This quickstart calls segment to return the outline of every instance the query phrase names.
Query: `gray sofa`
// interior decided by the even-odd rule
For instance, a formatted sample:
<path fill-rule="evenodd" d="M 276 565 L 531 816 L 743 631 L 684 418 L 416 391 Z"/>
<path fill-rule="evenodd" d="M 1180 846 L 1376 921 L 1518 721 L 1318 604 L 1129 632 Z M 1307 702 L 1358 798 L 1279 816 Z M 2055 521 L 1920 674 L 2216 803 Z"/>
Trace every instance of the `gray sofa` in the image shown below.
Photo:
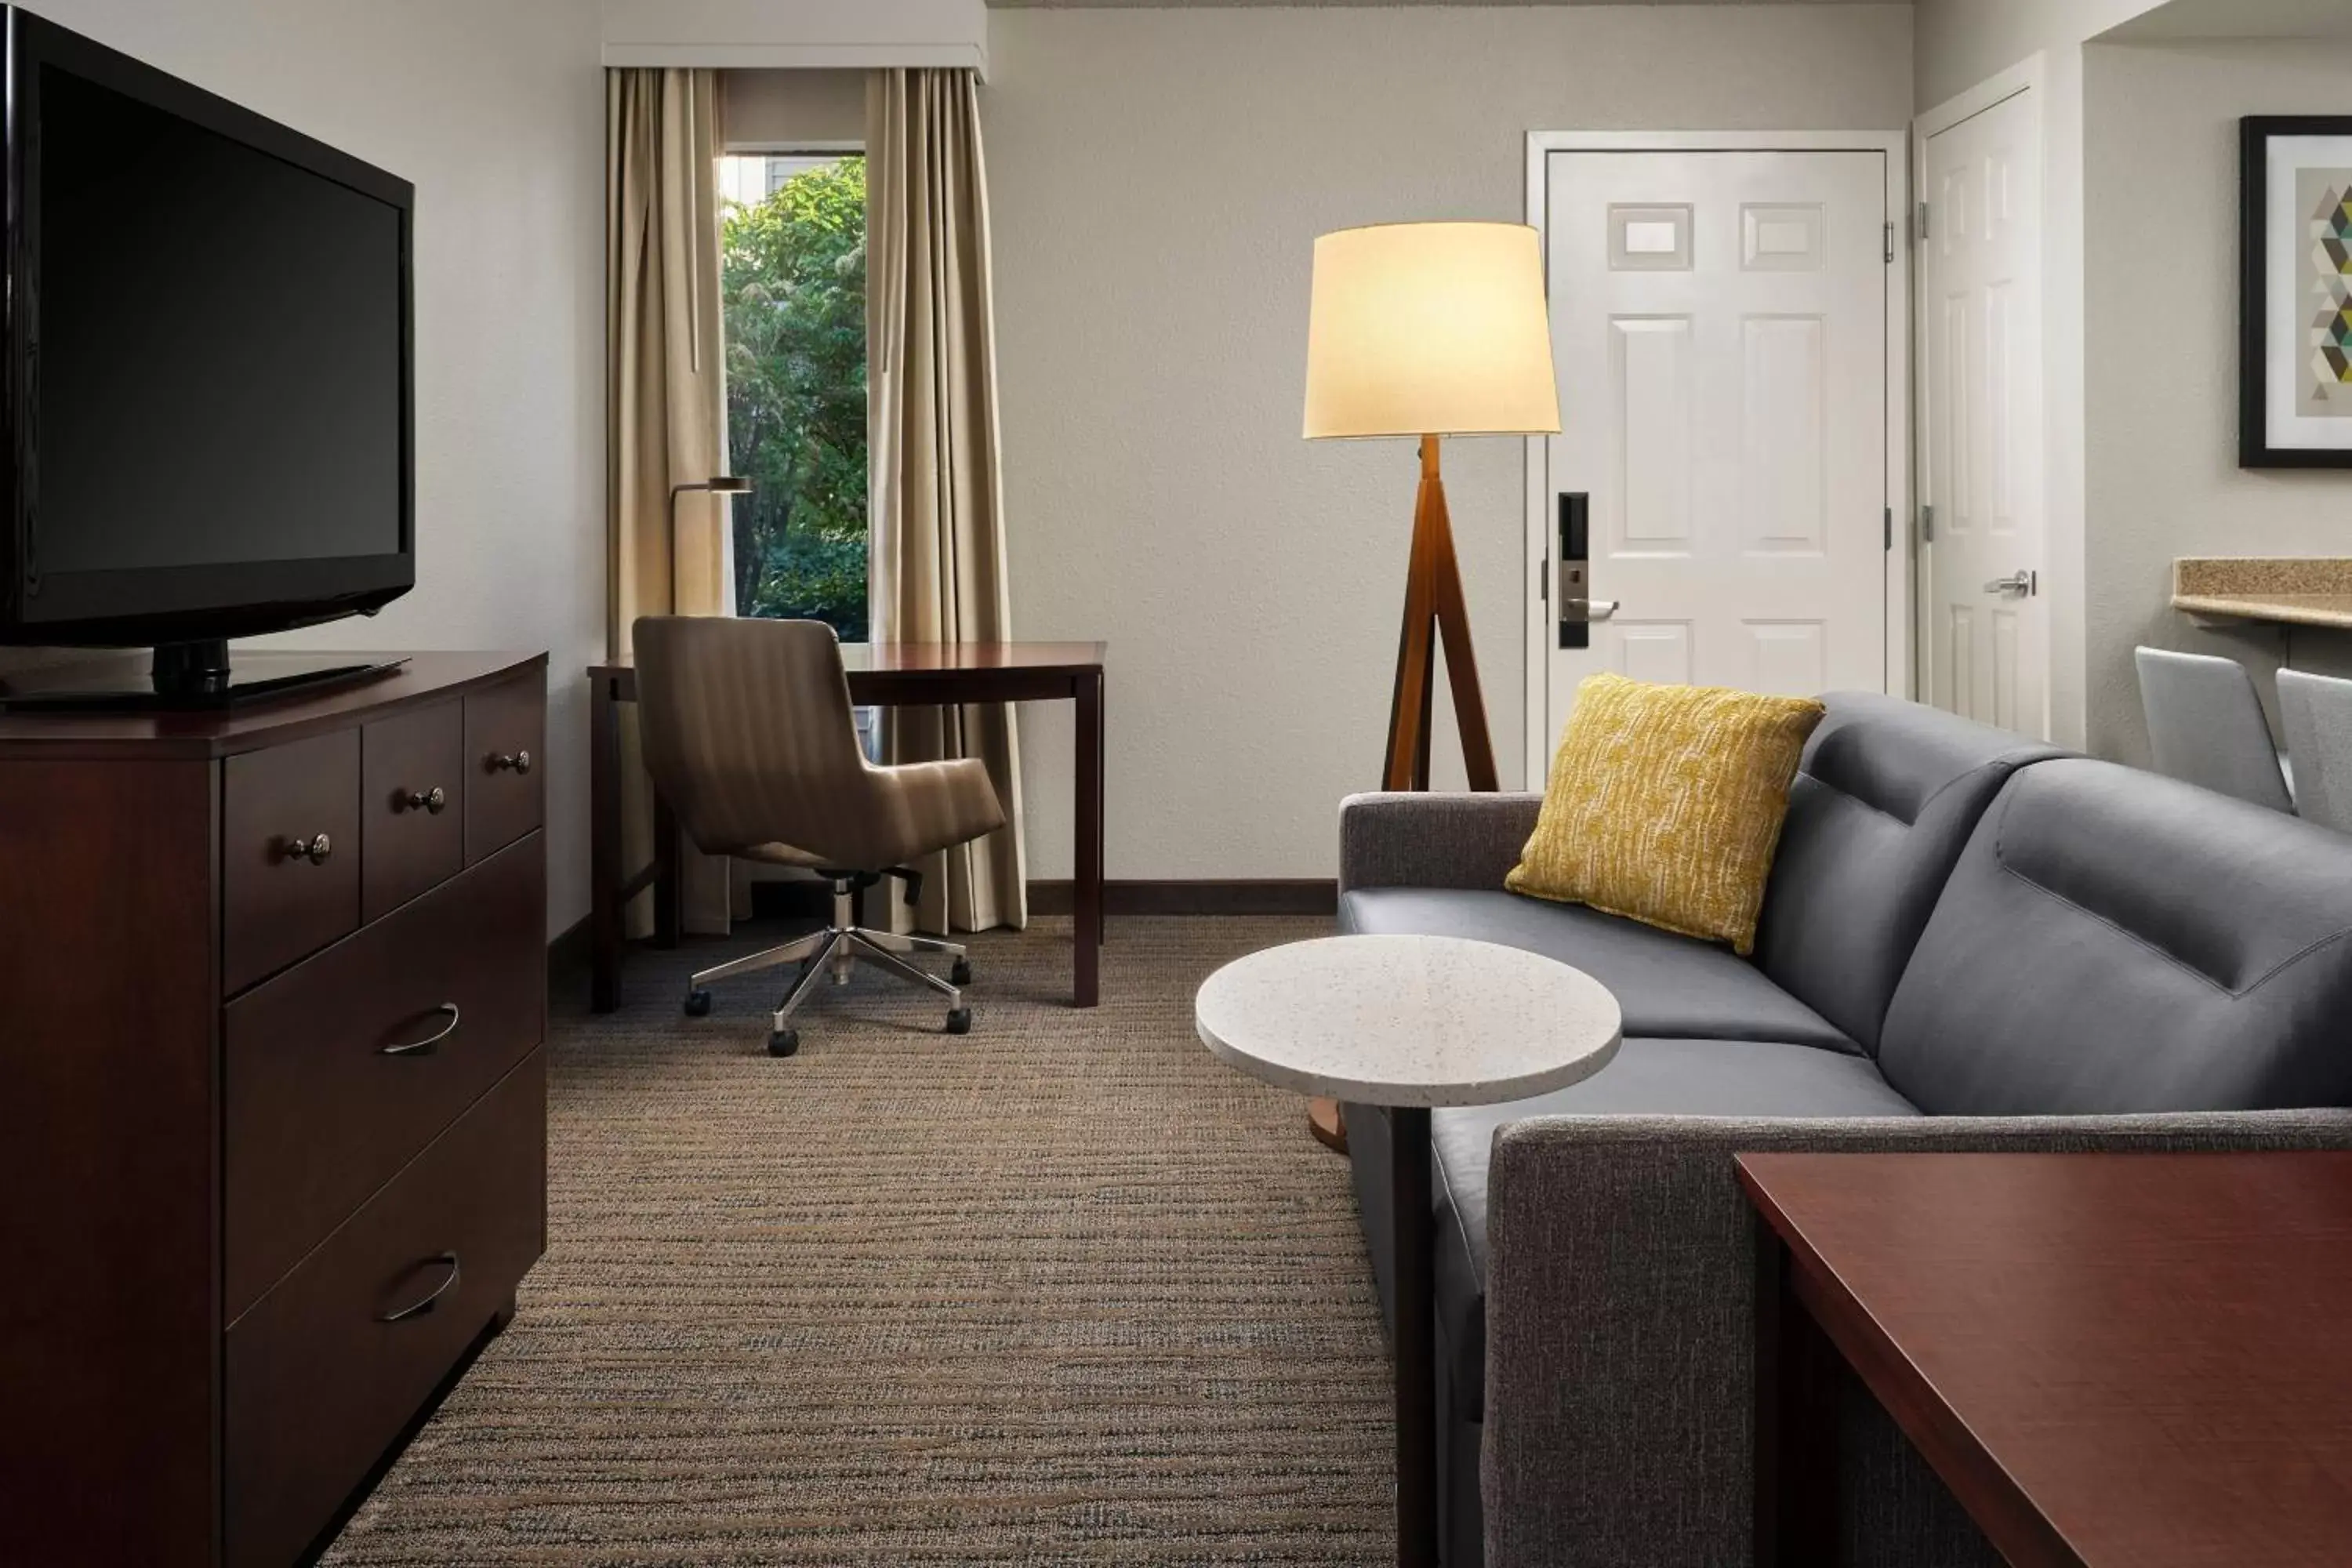
<path fill-rule="evenodd" d="M 1448 1564 L 1731 1564 L 1748 1561 L 1753 1231 L 1729 1159 L 1741 1149 L 2351 1148 L 2352 1073 L 2352 838 L 2175 782 L 2064 753 L 1895 699 L 1835 693 L 1806 752 L 1768 889 L 1754 959 L 1605 915 L 1501 891 L 1538 810 L 1535 795 L 1353 796 L 1341 808 L 1340 928 L 1473 936 L 1552 954 L 1597 976 L 1619 996 L 1626 1039 L 1618 1059 L 1582 1085 L 1518 1104 L 1433 1113 L 1442 1518 Z M 1874 1406 L 1849 1424 L 1855 1562 L 1998 1562 Z M 1392 1300 L 1387 1120 L 1377 1109 L 1348 1108 L 1356 1189 L 1384 1306 Z"/>

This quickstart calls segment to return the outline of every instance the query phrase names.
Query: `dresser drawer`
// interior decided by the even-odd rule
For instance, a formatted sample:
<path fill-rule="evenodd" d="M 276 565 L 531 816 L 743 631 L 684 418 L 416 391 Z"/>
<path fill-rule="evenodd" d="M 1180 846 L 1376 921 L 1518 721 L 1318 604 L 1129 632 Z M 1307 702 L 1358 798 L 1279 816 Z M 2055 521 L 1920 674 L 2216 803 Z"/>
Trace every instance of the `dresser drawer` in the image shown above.
<path fill-rule="evenodd" d="M 464 804 L 467 773 L 462 704 L 453 700 L 369 723 L 362 732 L 362 920 L 372 921 L 456 874 L 465 864 Z"/>
<path fill-rule="evenodd" d="M 516 1285 L 544 1248 L 545 1057 L 534 1051 L 287 1278 L 227 1329 L 225 1374 L 226 1562 L 233 1568 L 286 1568 L 327 1524 L 472 1341 L 510 1300 Z"/>
<path fill-rule="evenodd" d="M 269 1287 L 545 1036 L 545 840 L 535 834 L 228 1005 L 225 1030 L 225 1282 L 226 1312 L 233 1317 Z"/>
<path fill-rule="evenodd" d="M 467 695 L 464 700 L 467 782 L 465 806 L 465 853 L 468 862 L 478 860 L 541 825 L 543 815 L 545 688 L 544 675 L 535 668 L 526 677 Z"/>
<path fill-rule="evenodd" d="M 360 920 L 360 731 L 353 729 L 228 758 L 223 765 L 223 984 L 231 994 L 353 931 Z"/>

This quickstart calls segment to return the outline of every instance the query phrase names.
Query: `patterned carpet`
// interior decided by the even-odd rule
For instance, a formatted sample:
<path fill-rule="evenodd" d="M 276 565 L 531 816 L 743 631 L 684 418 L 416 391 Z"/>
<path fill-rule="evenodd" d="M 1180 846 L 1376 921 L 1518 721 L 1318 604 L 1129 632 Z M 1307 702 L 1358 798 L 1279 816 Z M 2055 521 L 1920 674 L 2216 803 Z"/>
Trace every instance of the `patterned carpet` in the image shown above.
<path fill-rule="evenodd" d="M 1246 951 L 1328 931 L 1327 921 L 1193 918 L 1118 921 L 1105 955 L 1102 1006 L 1068 1007 L 1066 921 L 975 940 L 974 1033 L 946 1037 L 933 1001 L 868 973 L 804 1008 L 798 1058 L 764 1055 L 770 976 L 721 983 L 715 1017 L 688 1021 L 676 1005 L 686 968 L 779 938 L 772 930 L 632 961 L 627 1009 L 601 1018 L 562 998 L 552 1027 L 551 1249 L 522 1288 L 517 1322 L 489 1347 L 325 1557 L 330 1565 L 1209 1563 L 1377 1563 L 1391 1555 L 1390 1377 L 1344 1163 L 1305 1136 L 1302 1103 L 1215 1064 L 1192 1035 L 1190 996 L 1214 966 Z"/>

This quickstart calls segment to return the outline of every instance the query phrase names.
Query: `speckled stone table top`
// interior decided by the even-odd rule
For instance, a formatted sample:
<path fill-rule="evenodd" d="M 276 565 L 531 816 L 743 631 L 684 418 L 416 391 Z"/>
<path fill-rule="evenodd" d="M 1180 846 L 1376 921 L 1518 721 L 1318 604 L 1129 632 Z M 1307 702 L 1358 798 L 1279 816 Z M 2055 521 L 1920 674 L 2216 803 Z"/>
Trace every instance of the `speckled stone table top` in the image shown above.
<path fill-rule="evenodd" d="M 2352 629 L 2352 558 L 2304 557 L 2179 558 L 2174 563 L 2173 607 L 2189 614 L 2295 625 Z"/>
<path fill-rule="evenodd" d="M 1455 938 L 1404 935 L 1356 935 L 1319 939 L 1264 950 L 1220 968 L 1199 990 L 1195 1006 L 1197 1033 L 1211 1053 L 1244 1072 L 1300 1093 L 1391 1107 L 1437 1107 L 1507 1102 L 1565 1087 L 1596 1073 L 1615 1056 L 1622 1033 L 1620 1008 L 1608 989 L 1578 969 L 1523 950 Z"/>

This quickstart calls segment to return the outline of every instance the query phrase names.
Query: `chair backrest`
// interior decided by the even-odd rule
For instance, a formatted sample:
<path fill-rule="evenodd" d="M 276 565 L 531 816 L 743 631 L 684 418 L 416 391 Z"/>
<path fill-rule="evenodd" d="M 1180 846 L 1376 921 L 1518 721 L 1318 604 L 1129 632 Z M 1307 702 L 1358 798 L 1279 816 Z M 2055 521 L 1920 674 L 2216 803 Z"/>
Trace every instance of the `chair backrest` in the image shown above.
<path fill-rule="evenodd" d="M 2294 804 L 2300 816 L 2341 832 L 2352 833 L 2352 681 L 2284 668 L 2278 672 L 2277 686 L 2282 728 L 2294 768 Z"/>
<path fill-rule="evenodd" d="M 1824 694 L 1825 716 L 1809 739 L 1791 793 L 1759 922 L 1755 961 L 1767 975 L 1873 1052 L 1886 1008 L 1950 869 L 1987 806 L 2015 768 L 2063 753 L 2056 748 L 1897 698 L 1872 693 Z"/>
<path fill-rule="evenodd" d="M 648 772 L 685 832 L 707 853 L 727 853 L 780 842 L 823 860 L 850 850 L 865 838 L 863 819 L 874 796 L 856 732 L 837 640 L 832 628 L 821 622 L 698 616 L 649 616 L 634 623 L 642 747 Z"/>
<path fill-rule="evenodd" d="M 1890 1084 L 1930 1115 L 2084 1114 L 2352 1106 L 2352 840 L 2305 822 L 2134 768 L 2063 757 L 2016 771 L 1976 827 L 1928 921 L 1885 1019 L 1877 1061 Z"/>
<path fill-rule="evenodd" d="M 2155 771 L 2284 813 L 2294 809 L 2253 682 L 2245 668 L 2233 659 L 2141 647 L 2134 651 Z"/>

